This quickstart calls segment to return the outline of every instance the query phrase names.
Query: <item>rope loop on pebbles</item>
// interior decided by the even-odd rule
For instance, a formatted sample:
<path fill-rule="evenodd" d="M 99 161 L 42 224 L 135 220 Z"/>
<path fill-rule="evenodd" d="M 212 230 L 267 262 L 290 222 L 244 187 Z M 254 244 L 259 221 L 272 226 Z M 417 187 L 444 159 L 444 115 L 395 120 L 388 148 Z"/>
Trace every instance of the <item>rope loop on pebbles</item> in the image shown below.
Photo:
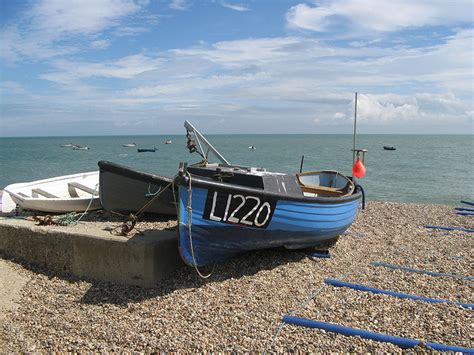
<path fill-rule="evenodd" d="M 157 192 L 150 195 L 146 193 L 146 196 L 153 196 L 153 198 L 140 208 L 136 213 L 132 214 L 132 213 L 128 215 L 126 220 L 125 220 L 120 227 L 120 235 L 125 236 L 134 229 L 140 215 L 144 213 L 147 208 L 159 197 L 171 186 L 173 186 L 173 195 L 174 193 L 174 180 L 161 190 L 161 185 Z M 147 190 L 150 191 L 150 185 Z M 115 230 L 119 228 L 118 227 L 113 229 Z M 118 213 L 116 214 L 123 215 Z"/>

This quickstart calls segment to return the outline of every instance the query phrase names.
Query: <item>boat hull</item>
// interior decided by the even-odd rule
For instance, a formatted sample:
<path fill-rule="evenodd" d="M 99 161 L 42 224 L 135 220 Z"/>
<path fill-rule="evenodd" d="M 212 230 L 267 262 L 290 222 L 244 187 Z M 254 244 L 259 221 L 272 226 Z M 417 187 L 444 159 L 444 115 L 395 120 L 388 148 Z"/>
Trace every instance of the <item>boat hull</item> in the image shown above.
<path fill-rule="evenodd" d="M 173 181 L 171 178 L 161 176 L 139 171 L 125 166 L 106 161 L 99 161 L 100 198 L 103 208 L 107 210 L 123 213 L 135 213 L 153 199 L 153 197 Z M 163 215 L 176 216 L 176 208 L 174 200 L 172 187 L 169 187 L 145 209 L 145 213 L 161 214 Z"/>
<path fill-rule="evenodd" d="M 221 262 L 251 250 L 284 247 L 291 249 L 298 249 L 331 244 L 349 227 L 357 216 L 360 193 L 343 199 L 327 198 L 312 199 L 306 198 L 283 198 L 260 191 L 247 189 L 228 191 L 203 187 L 193 187 L 191 203 L 192 215 L 191 228 L 189 228 L 188 208 L 188 188 L 184 185 L 179 188 L 179 247 L 183 260 L 189 265 L 201 266 Z M 236 207 L 243 205 L 235 214 Z"/>
<path fill-rule="evenodd" d="M 86 210 L 95 210 L 101 208 L 98 191 L 99 172 L 88 172 L 45 179 L 31 182 L 11 184 L 5 187 L 2 198 L 2 212 L 10 212 L 18 204 L 24 210 L 29 210 L 50 213 L 82 212 Z M 89 193 L 80 189 L 74 189 L 74 198 L 70 193 L 70 184 L 79 184 L 89 190 Z M 48 197 L 35 192 L 35 190 L 44 191 L 51 196 Z"/>

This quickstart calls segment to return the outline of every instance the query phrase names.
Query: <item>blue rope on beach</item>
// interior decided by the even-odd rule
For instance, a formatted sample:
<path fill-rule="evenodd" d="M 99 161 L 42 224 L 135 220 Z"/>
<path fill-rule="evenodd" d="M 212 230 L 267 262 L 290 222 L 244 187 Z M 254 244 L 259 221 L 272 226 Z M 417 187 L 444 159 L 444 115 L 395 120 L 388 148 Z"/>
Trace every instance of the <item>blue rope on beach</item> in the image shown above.
<path fill-rule="evenodd" d="M 425 228 L 435 229 L 446 230 L 450 231 L 453 230 L 468 232 L 474 232 L 474 229 L 470 229 L 455 227 L 438 226 L 426 225 L 425 224 Z"/>
<path fill-rule="evenodd" d="M 429 342 L 407 338 L 399 337 L 386 334 L 373 332 L 361 329 L 354 328 L 331 323 L 324 322 L 297 317 L 289 315 L 285 315 L 283 318 L 283 323 L 312 328 L 323 329 L 323 330 L 348 336 L 358 336 L 362 338 L 374 340 L 380 342 L 386 342 L 394 344 L 402 348 L 412 348 L 421 345 L 425 345 L 431 349 L 445 352 L 449 351 L 467 353 L 474 353 L 474 349 L 451 345 Z"/>
<path fill-rule="evenodd" d="M 470 208 L 456 207 L 455 210 L 460 211 L 465 211 L 474 212 L 474 208 Z"/>
<path fill-rule="evenodd" d="M 322 250 L 320 251 L 316 251 L 308 252 L 306 255 L 309 257 L 322 258 L 331 258 L 330 252 L 326 250 Z"/>
<path fill-rule="evenodd" d="M 456 212 L 457 215 L 468 216 L 474 216 L 474 212 Z"/>
<path fill-rule="evenodd" d="M 410 299 L 414 300 L 427 302 L 432 303 L 444 303 L 457 305 L 465 308 L 474 309 L 474 304 L 456 302 L 447 300 L 430 298 L 414 295 L 408 294 L 392 291 L 380 289 L 358 284 L 354 284 L 334 279 L 326 278 L 324 282 L 335 287 L 345 287 L 360 291 L 369 292 L 376 294 L 383 294 L 405 299 Z"/>
<path fill-rule="evenodd" d="M 434 272 L 418 269 L 402 266 L 395 265 L 387 263 L 379 262 L 371 262 L 370 265 L 378 267 L 383 267 L 391 269 L 396 269 L 409 272 L 424 274 L 431 276 L 438 277 L 448 277 L 465 280 L 470 280 L 470 281 L 474 280 L 474 277 L 460 275 L 447 273 L 442 273 Z"/>

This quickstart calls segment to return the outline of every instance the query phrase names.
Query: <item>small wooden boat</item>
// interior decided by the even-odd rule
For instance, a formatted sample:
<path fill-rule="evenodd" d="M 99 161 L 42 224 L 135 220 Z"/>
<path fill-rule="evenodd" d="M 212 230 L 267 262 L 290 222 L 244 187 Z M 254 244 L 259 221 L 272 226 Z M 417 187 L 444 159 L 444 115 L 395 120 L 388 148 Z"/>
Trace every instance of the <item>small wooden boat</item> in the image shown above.
<path fill-rule="evenodd" d="M 88 146 L 74 145 L 72 147 L 73 150 L 89 150 L 90 148 Z"/>
<path fill-rule="evenodd" d="M 101 209 L 99 197 L 99 172 L 89 172 L 64 176 L 55 177 L 31 182 L 11 184 L 4 188 L 4 192 L 2 198 L 2 212 L 9 212 L 13 210 L 17 203 L 22 209 L 27 210 L 56 213 L 79 212 L 85 211 L 90 203 L 89 210 Z"/>
<path fill-rule="evenodd" d="M 198 151 L 207 162 L 207 156 L 198 148 L 205 144 L 221 161 L 220 165 L 181 166 L 175 181 L 179 188 L 179 249 L 185 263 L 192 266 L 200 266 L 221 262 L 250 250 L 283 247 L 290 249 L 310 248 L 327 249 L 336 242 L 340 234 L 346 231 L 356 218 L 362 193 L 350 178 L 335 171 L 324 171 L 295 174 L 288 174 L 269 172 L 262 168 L 233 166 L 215 150 L 195 128 L 186 121 L 185 125 L 188 131 L 188 148 L 192 151 Z M 194 133 L 198 143 L 190 139 L 190 131 Z"/>
<path fill-rule="evenodd" d="M 155 148 L 139 148 L 136 150 L 140 153 L 141 152 L 155 152 L 159 149 Z"/>
<path fill-rule="evenodd" d="M 173 182 L 173 178 L 165 177 L 145 172 L 107 161 L 99 161 L 100 200 L 104 209 L 111 211 L 123 213 L 135 213 L 153 199 L 158 193 L 162 192 L 160 196 L 154 200 L 145 210 L 146 213 L 150 213 L 176 216 L 176 206 L 174 201 L 172 185 L 163 191 L 169 184 Z"/>
<path fill-rule="evenodd" d="M 123 146 L 121 147 L 135 147 L 136 145 L 136 143 L 126 143 L 121 145 Z"/>
<path fill-rule="evenodd" d="M 383 146 L 383 149 L 386 150 L 391 150 L 392 151 L 396 150 L 396 148 L 392 146 Z"/>

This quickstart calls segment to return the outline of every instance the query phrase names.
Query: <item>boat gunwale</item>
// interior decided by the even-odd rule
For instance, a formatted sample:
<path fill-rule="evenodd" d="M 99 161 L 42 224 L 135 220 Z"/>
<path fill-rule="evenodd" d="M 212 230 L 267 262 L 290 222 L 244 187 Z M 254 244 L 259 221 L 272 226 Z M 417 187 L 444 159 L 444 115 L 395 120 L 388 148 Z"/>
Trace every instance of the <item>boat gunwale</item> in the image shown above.
<path fill-rule="evenodd" d="M 195 185 L 199 187 L 210 188 L 219 191 L 233 191 L 244 192 L 250 194 L 262 195 L 279 200 L 284 200 L 308 203 L 333 204 L 352 202 L 361 198 L 363 194 L 359 191 L 355 191 L 352 195 L 337 197 L 317 197 L 303 196 L 285 195 L 259 189 L 252 188 L 245 186 L 238 185 L 207 180 L 208 179 L 203 179 L 198 176 L 192 174 L 192 185 Z M 175 180 L 176 184 L 186 187 L 188 184 L 188 178 L 184 176 L 178 176 Z"/>
<path fill-rule="evenodd" d="M 160 175 L 149 173 L 119 164 L 104 160 L 98 161 L 99 171 L 102 172 L 118 173 L 121 175 L 134 179 L 150 183 L 154 182 L 158 183 L 160 182 L 156 180 L 162 180 L 162 183 L 170 183 L 174 181 L 174 178 L 162 176 Z"/>

